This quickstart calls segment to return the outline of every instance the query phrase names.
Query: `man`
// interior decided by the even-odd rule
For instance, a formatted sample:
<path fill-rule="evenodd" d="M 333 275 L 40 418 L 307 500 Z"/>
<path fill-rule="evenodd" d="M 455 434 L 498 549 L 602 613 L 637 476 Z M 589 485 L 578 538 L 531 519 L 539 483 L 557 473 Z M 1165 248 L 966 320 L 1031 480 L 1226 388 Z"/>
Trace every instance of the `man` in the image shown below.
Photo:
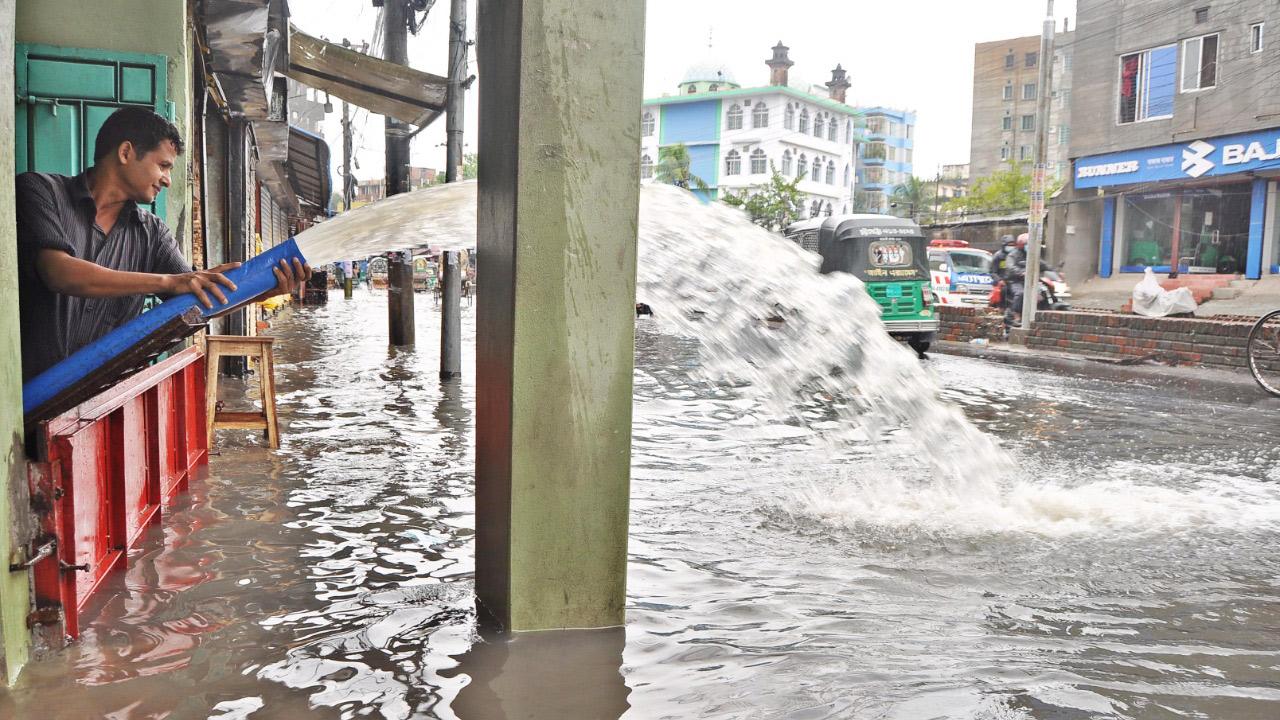
<path fill-rule="evenodd" d="M 1016 239 L 1013 250 L 1009 253 L 1005 260 L 1004 277 L 1006 288 L 1004 296 L 1007 302 L 1004 318 L 1006 329 L 1013 327 L 1021 322 L 1023 300 L 1026 280 L 1025 276 L 1027 259 L 1026 246 L 1028 239 L 1028 233 L 1022 233 Z"/>
<path fill-rule="evenodd" d="M 168 228 L 154 215 L 139 206 L 154 202 L 161 189 L 170 186 L 170 173 L 184 145 L 175 125 L 147 109 L 131 107 L 116 111 L 106 121 L 96 137 L 93 167 L 74 177 L 43 173 L 23 173 L 16 180 L 17 229 L 19 252 L 19 292 L 24 382 L 141 313 L 145 296 L 193 293 L 206 308 L 228 303 L 223 288 L 236 289 L 222 273 L 240 264 L 231 262 L 208 270 L 191 270 Z M 283 262 L 274 270 L 279 284 L 262 298 L 292 291 L 309 276 L 309 268 L 295 261 L 292 267 Z"/>
<path fill-rule="evenodd" d="M 1003 279 L 1008 256 L 1014 250 L 1014 236 L 1005 234 L 1001 238 L 1001 247 L 992 257 L 992 274 L 998 279 Z"/>

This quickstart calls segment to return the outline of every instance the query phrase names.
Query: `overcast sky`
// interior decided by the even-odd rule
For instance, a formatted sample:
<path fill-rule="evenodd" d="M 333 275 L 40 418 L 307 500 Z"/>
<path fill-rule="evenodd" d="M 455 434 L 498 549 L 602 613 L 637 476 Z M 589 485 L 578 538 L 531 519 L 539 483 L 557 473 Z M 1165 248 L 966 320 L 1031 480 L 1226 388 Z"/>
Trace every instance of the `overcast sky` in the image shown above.
<path fill-rule="evenodd" d="M 916 175 L 932 176 L 940 164 L 965 163 L 968 157 L 974 43 L 1039 34 L 1045 10 L 1044 0 L 647 0 L 645 98 L 674 92 L 687 67 L 711 54 L 726 64 L 744 87 L 768 84 L 768 69 L 764 63 L 779 40 L 791 48 L 792 79 L 824 84 L 838 62 L 848 70 L 853 84 L 848 100 L 859 105 L 882 105 L 915 110 L 918 114 L 914 155 Z M 368 0 L 292 0 L 293 21 L 301 30 L 333 40 L 372 41 L 377 12 Z M 418 69 L 446 76 L 449 0 L 437 0 L 420 35 L 409 39 L 410 64 Z M 358 153 L 356 175 L 363 179 L 382 176 L 382 117 L 359 113 L 355 126 Z M 415 138 L 412 151 L 414 165 L 444 168 L 444 124 L 443 117 Z M 341 159 L 339 111 L 329 116 L 325 131 L 337 166 Z M 466 123 L 467 151 L 474 151 L 477 83 L 468 95 Z M 1054 11 L 1060 28 L 1064 16 L 1074 25 L 1075 0 L 1057 0 Z M 475 0 L 470 0 L 469 36 L 475 38 Z"/>

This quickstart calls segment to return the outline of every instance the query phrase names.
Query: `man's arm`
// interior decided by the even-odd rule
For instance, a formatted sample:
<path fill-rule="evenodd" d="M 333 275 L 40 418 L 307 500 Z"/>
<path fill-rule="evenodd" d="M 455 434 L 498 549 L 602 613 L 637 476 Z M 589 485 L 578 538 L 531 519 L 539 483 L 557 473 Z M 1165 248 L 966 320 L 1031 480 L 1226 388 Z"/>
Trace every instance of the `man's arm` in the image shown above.
<path fill-rule="evenodd" d="M 156 251 L 151 268 L 152 272 L 181 275 L 185 274 L 189 266 L 168 228 L 160 226 Z M 297 288 L 304 284 L 311 274 L 310 267 L 299 262 L 295 259 L 291 265 L 282 259 L 279 266 L 272 269 L 277 281 L 277 286 L 254 298 L 251 302 L 261 302 L 271 297 L 295 292 Z M 239 262 L 212 268 L 210 272 L 219 272 L 238 266 Z M 193 292 L 189 289 L 182 289 L 178 292 Z"/>
<path fill-rule="evenodd" d="M 76 258 L 64 251 L 45 248 L 38 251 L 36 268 L 44 284 L 55 293 L 84 297 L 116 297 L 147 294 L 170 295 L 192 292 L 207 309 L 215 307 L 210 295 L 223 305 L 228 301 L 220 286 L 235 290 L 235 284 L 221 273 L 239 265 L 239 263 L 226 264 L 209 270 L 172 274 L 159 274 L 111 270 L 95 263 Z"/>

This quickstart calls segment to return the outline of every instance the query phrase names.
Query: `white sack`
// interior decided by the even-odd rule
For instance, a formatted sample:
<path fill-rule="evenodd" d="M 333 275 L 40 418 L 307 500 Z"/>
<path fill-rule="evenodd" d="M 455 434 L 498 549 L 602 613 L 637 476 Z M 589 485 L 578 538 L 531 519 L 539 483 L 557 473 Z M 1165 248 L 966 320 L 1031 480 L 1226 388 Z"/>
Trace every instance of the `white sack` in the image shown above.
<path fill-rule="evenodd" d="M 1193 312 L 1197 306 L 1190 288 L 1183 287 L 1170 291 L 1161 287 L 1151 268 L 1147 266 L 1142 280 L 1135 286 L 1132 296 L 1133 311 L 1137 314 L 1150 317 L 1162 317 L 1173 314 Z"/>

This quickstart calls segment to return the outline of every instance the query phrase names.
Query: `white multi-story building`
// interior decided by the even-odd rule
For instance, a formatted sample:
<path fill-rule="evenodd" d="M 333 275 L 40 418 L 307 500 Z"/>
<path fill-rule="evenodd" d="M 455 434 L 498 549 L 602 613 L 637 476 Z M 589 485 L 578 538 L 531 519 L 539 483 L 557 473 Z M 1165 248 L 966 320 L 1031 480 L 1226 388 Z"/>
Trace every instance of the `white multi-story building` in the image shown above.
<path fill-rule="evenodd" d="M 641 182 L 653 182 L 661 148 L 681 144 L 688 149 L 691 174 L 702 180 L 709 189 L 700 193 L 713 199 L 730 194 L 744 195 L 767 184 L 774 168 L 787 178 L 801 178 L 798 187 L 805 196 L 806 215 L 853 212 L 857 144 L 861 140 L 860 111 L 844 102 L 850 84 L 842 67 L 833 70 L 826 98 L 788 86 L 789 50 L 779 42 L 767 64 L 771 70 L 770 85 L 742 88 L 728 68 L 712 59 L 693 65 L 679 85 L 679 94 L 644 101 L 642 112 Z"/>

